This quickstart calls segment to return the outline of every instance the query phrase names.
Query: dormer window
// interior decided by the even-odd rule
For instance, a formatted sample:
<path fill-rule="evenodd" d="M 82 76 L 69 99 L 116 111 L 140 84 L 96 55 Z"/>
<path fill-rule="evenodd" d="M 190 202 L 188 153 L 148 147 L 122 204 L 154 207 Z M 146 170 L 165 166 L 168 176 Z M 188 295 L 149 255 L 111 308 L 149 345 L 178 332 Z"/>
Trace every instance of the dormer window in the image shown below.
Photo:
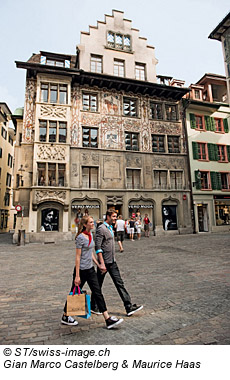
<path fill-rule="evenodd" d="M 129 35 L 124 35 L 120 33 L 108 32 L 107 35 L 107 46 L 110 48 L 112 48 L 120 50 L 130 51 L 131 49 L 131 39 Z"/>
<path fill-rule="evenodd" d="M 41 55 L 41 58 L 40 63 L 44 65 L 46 65 L 60 67 L 70 68 L 70 60 L 68 59 L 62 58 L 50 57 L 43 55 Z"/>

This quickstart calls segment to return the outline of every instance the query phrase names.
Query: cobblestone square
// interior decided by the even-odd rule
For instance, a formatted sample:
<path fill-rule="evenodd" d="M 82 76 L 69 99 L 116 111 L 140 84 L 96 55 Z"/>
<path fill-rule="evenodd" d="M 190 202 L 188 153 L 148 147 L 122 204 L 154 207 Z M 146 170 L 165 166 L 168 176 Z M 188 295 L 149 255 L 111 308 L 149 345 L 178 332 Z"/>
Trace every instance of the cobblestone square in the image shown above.
<path fill-rule="evenodd" d="M 56 244 L 29 244 L 19 247 L 8 243 L 2 234 L 0 238 L 1 283 L 0 292 L 0 306 L 1 310 L 0 329 L 0 344 L 39 344 L 86 345 L 90 344 L 131 345 L 215 345 L 226 345 L 230 343 L 230 294 L 229 290 L 230 280 L 229 260 L 230 256 L 230 234 L 173 235 L 145 238 L 132 242 L 125 239 L 124 252 L 120 253 L 116 242 L 116 258 L 126 287 L 132 298 L 132 303 L 144 304 L 144 309 L 131 317 L 126 317 L 123 305 L 108 274 L 102 288 L 110 314 L 122 317 L 124 321 L 116 330 L 107 330 L 102 316 L 93 316 L 88 320 L 78 318 L 79 325 L 71 328 L 60 324 L 64 303 L 71 284 L 75 257 L 75 248 L 74 241 L 63 242 Z"/>

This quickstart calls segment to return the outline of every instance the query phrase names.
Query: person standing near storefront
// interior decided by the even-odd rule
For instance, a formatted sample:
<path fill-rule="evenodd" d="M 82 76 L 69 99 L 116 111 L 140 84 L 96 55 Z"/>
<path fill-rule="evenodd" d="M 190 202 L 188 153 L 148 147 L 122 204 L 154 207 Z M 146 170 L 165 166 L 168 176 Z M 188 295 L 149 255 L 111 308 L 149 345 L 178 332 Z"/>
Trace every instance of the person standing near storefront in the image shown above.
<path fill-rule="evenodd" d="M 112 223 L 116 221 L 117 215 L 114 210 L 107 210 L 106 217 L 104 223 L 97 228 L 95 240 L 95 246 L 96 252 L 100 266 L 97 271 L 98 281 L 101 288 L 107 272 L 109 273 L 120 296 L 123 302 L 124 306 L 126 310 L 126 315 L 130 316 L 143 308 L 143 305 L 139 306 L 132 304 L 130 296 L 125 287 L 123 280 L 122 280 L 118 266 L 115 260 L 115 252 L 114 235 L 112 225 Z M 92 304 L 91 312 L 98 314 L 97 304 L 94 296 L 93 295 L 91 300 Z"/>
<path fill-rule="evenodd" d="M 130 240 L 133 241 L 134 241 L 134 235 L 135 221 L 133 217 L 130 219 L 129 226 L 130 224 L 130 230 L 129 228 L 130 232 Z"/>
<path fill-rule="evenodd" d="M 150 221 L 148 217 L 148 214 L 145 214 L 144 223 L 144 225 L 145 237 L 149 237 Z"/>
<path fill-rule="evenodd" d="M 124 240 L 125 228 L 125 222 L 122 218 L 122 215 L 119 215 L 118 220 L 116 222 L 117 241 L 120 249 L 120 252 L 122 252 L 124 251 L 123 246 L 122 244 Z"/>

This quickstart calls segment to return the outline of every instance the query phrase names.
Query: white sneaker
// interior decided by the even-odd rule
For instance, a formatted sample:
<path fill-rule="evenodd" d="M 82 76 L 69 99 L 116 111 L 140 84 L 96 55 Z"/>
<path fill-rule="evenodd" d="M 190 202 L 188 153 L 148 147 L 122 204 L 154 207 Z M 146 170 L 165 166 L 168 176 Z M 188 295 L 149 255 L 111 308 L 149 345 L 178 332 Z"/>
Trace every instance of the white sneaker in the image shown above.
<path fill-rule="evenodd" d="M 78 325 L 78 322 L 71 316 L 67 316 L 63 315 L 61 321 L 61 323 L 67 325 L 74 326 Z"/>

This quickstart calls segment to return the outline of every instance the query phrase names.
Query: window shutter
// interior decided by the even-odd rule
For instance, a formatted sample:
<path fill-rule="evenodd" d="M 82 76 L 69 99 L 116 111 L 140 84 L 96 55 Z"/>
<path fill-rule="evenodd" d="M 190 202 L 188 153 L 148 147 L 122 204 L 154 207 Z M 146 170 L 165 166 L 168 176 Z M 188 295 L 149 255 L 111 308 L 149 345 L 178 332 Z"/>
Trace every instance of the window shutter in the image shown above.
<path fill-rule="evenodd" d="M 195 171 L 195 175 L 196 189 L 200 190 L 201 188 L 201 180 L 198 175 L 199 171 L 197 171 L 199 170 Z"/>
<path fill-rule="evenodd" d="M 205 115 L 204 117 L 205 121 L 205 126 L 207 131 L 215 131 L 215 122 L 214 118 L 212 118 L 209 116 Z"/>
<path fill-rule="evenodd" d="M 221 190 L 222 188 L 221 175 L 222 174 L 218 172 L 216 173 L 217 181 L 217 190 Z"/>
<path fill-rule="evenodd" d="M 228 119 L 223 119 L 224 130 L 226 134 L 227 133 L 229 132 Z"/>
<path fill-rule="evenodd" d="M 215 119 L 212 117 L 210 117 L 211 125 L 211 131 L 215 132 L 216 128 L 215 123 Z"/>
<path fill-rule="evenodd" d="M 196 127 L 196 122 L 195 115 L 191 113 L 190 114 L 190 125 L 192 129 L 195 129 Z"/>
<path fill-rule="evenodd" d="M 197 159 L 199 158 L 198 149 L 198 143 L 193 141 L 192 144 L 193 155 L 193 159 Z"/>
<path fill-rule="evenodd" d="M 230 163 L 230 145 L 227 145 L 227 154 L 228 160 Z"/>
<path fill-rule="evenodd" d="M 208 146 L 208 150 L 209 160 L 212 161 L 218 161 L 218 148 L 216 144 L 209 143 L 207 144 Z"/>
<path fill-rule="evenodd" d="M 217 190 L 218 185 L 217 184 L 217 173 L 215 172 L 210 172 L 211 180 L 212 191 L 213 190 Z"/>

